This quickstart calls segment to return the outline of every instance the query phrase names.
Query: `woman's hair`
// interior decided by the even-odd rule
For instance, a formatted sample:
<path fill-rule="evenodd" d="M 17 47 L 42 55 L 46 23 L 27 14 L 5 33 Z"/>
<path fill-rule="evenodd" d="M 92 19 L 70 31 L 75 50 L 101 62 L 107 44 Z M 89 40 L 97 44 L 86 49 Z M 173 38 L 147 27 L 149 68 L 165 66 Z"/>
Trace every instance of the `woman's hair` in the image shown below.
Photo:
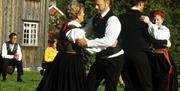
<path fill-rule="evenodd" d="M 109 1 L 111 3 L 114 1 L 112 0 L 103 0 L 105 1 Z"/>
<path fill-rule="evenodd" d="M 68 6 L 68 10 L 67 11 L 69 20 L 70 19 L 76 19 L 78 15 L 81 11 L 83 8 L 84 10 L 84 5 L 83 4 L 76 1 L 77 0 L 72 0 L 70 4 Z"/>
<path fill-rule="evenodd" d="M 137 5 L 141 2 L 147 3 L 146 2 L 149 0 L 130 0 L 131 5 L 133 6 Z"/>
<path fill-rule="evenodd" d="M 58 41 L 55 39 L 49 39 L 48 41 L 48 45 L 49 47 L 53 47 L 53 44 Z"/>
<path fill-rule="evenodd" d="M 150 18 L 153 19 L 155 17 L 153 16 L 160 15 L 164 20 L 165 18 L 165 14 L 163 10 L 154 10 L 150 12 Z"/>

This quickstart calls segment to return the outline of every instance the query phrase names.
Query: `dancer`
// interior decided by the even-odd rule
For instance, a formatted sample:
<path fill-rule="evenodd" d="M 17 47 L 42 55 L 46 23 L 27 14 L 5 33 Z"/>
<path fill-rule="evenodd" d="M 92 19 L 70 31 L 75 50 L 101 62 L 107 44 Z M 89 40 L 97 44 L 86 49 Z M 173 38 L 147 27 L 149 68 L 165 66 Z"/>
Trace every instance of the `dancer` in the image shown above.
<path fill-rule="evenodd" d="M 78 45 L 82 47 L 89 48 L 93 48 L 97 49 L 98 52 L 96 54 L 96 59 L 94 63 L 92 65 L 88 74 L 87 79 L 87 91 L 96 91 L 100 84 L 102 80 L 104 80 L 105 86 L 105 91 L 117 91 L 117 85 L 121 70 L 122 70 L 123 60 L 123 55 L 124 51 L 121 49 L 118 41 L 118 37 L 121 31 L 121 24 L 117 16 L 114 15 L 110 9 L 110 6 L 111 0 L 94 0 L 95 8 L 96 14 L 90 19 L 85 27 L 81 28 L 83 30 L 87 32 L 88 31 L 94 34 L 95 38 L 95 39 L 90 40 L 86 39 L 78 39 L 76 40 Z"/>
<path fill-rule="evenodd" d="M 41 81 L 43 81 L 39 85 L 37 89 L 37 91 L 86 91 L 85 81 L 86 76 L 85 69 L 84 60 L 82 60 L 81 51 L 81 47 L 75 44 L 75 40 L 77 36 L 71 36 L 69 35 L 73 35 L 74 32 L 71 32 L 70 29 L 81 27 L 81 22 L 84 21 L 84 8 L 83 4 L 79 3 L 75 1 L 72 1 L 70 5 L 68 7 L 68 19 L 70 19 L 69 22 L 68 22 L 64 24 L 62 29 L 60 32 L 60 41 L 62 46 L 61 47 L 59 52 L 55 58 L 55 59 L 53 62 L 52 67 L 48 75 L 45 75 Z"/>
<path fill-rule="evenodd" d="M 130 9 L 119 17 L 120 20 L 122 25 L 122 31 L 120 37 L 120 38 L 122 41 L 122 47 L 125 53 L 124 52 L 125 59 L 124 70 L 123 68 L 122 76 L 124 80 L 125 84 L 125 91 L 153 91 L 152 80 L 151 67 L 149 63 L 148 55 L 151 51 L 150 49 L 150 45 L 152 41 L 152 39 L 149 33 L 148 32 L 148 28 L 147 24 L 143 22 L 139 19 L 143 13 L 144 8 L 147 1 L 148 0 L 131 0 L 131 5 L 132 5 L 131 9 Z"/>
<path fill-rule="evenodd" d="M 152 70 L 153 74 L 152 73 L 153 79 L 153 90 L 156 91 L 178 91 L 177 78 L 176 70 L 173 62 L 169 56 L 169 48 L 171 47 L 170 36 L 170 32 L 168 28 L 166 26 L 162 25 L 165 19 L 165 15 L 164 11 L 160 10 L 154 10 L 150 12 L 150 17 L 152 21 L 152 23 L 150 20 L 148 16 L 141 16 L 141 20 L 148 24 L 149 28 L 149 32 L 154 39 L 155 39 L 153 43 L 153 55 L 151 61 L 150 61 L 152 66 Z"/>

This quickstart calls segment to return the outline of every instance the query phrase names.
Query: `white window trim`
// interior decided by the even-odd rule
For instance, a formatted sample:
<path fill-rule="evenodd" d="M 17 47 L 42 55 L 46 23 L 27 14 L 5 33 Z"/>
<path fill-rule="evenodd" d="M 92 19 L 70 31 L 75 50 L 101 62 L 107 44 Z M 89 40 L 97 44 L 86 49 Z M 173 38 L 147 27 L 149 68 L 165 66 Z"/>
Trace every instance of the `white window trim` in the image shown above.
<path fill-rule="evenodd" d="M 25 46 L 38 46 L 38 23 L 36 22 L 23 22 L 23 34 L 22 38 L 23 36 L 22 45 Z M 32 38 L 31 37 L 32 34 L 31 33 L 32 30 L 31 25 L 34 24 L 36 25 L 35 31 L 36 29 L 35 38 L 36 36 L 35 41 L 35 42 L 33 45 L 31 42 Z M 28 35 L 29 36 L 28 39 L 24 37 L 25 33 L 24 33 L 26 28 L 25 25 L 25 24 L 29 24 L 30 27 Z M 27 39 L 28 41 L 28 43 L 25 43 L 24 40 Z M 26 32 L 26 34 L 27 34 L 27 33 Z M 34 38 L 33 37 L 33 39 L 34 39 Z"/>

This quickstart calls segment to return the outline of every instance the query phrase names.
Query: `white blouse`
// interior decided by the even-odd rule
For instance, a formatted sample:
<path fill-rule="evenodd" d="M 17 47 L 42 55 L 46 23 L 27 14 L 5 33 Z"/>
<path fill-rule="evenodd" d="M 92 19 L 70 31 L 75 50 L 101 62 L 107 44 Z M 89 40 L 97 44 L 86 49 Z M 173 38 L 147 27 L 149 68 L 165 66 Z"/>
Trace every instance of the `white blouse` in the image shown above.
<path fill-rule="evenodd" d="M 67 36 L 68 40 L 73 42 L 74 44 L 75 42 L 75 40 L 79 38 L 82 39 L 80 38 L 85 38 L 85 32 L 81 30 L 76 29 L 73 29 L 69 30 L 66 34 L 66 38 Z M 73 25 L 77 27 L 82 27 L 80 26 L 82 25 L 74 20 L 71 21 L 67 24 L 69 25 Z"/>
<path fill-rule="evenodd" d="M 148 24 L 149 28 L 148 29 L 149 34 L 154 38 L 158 40 L 167 40 L 167 47 L 170 47 L 171 46 L 170 37 L 170 32 L 168 28 L 166 26 L 162 25 L 159 27 L 155 24 L 152 24 L 151 22 L 149 23 Z"/>
<path fill-rule="evenodd" d="M 85 31 L 81 29 L 77 28 L 69 30 L 66 34 L 66 36 L 68 39 L 68 40 L 73 42 L 74 44 L 75 42 L 75 40 L 77 39 L 81 39 L 85 38 L 88 42 L 88 40 L 85 36 Z M 99 52 L 104 49 L 107 49 L 105 48 L 86 48 L 87 51 L 92 54 L 95 53 Z M 73 20 L 74 21 L 71 21 L 67 24 L 69 25 L 73 25 L 77 27 L 82 27 L 80 26 L 82 25 L 77 22 Z"/>
<path fill-rule="evenodd" d="M 106 49 L 108 47 L 112 46 L 113 44 L 114 43 L 118 41 L 118 39 L 117 41 L 119 35 L 121 31 L 121 24 L 118 18 L 119 17 L 113 16 L 111 16 L 108 20 L 106 24 L 105 32 L 105 36 L 101 38 L 97 38 L 90 40 L 88 40 L 87 37 L 86 39 L 84 35 L 85 35 L 84 31 L 87 32 L 91 32 L 93 29 L 93 18 L 96 16 L 93 16 L 87 23 L 85 27 L 81 28 L 77 29 L 79 28 L 72 29 L 71 31 L 78 31 L 84 33 L 80 36 L 80 34 L 76 34 L 79 35 L 79 36 L 75 38 L 85 38 L 87 41 L 87 47 L 89 48 L 86 48 L 87 51 L 91 53 L 96 53 Z M 118 51 L 120 52 L 111 55 L 106 58 L 111 58 L 116 57 L 125 53 L 124 52 L 123 50 Z M 109 12 L 110 8 L 108 8 L 105 12 L 100 15 L 103 17 Z M 72 41 L 75 42 L 75 40 Z"/>

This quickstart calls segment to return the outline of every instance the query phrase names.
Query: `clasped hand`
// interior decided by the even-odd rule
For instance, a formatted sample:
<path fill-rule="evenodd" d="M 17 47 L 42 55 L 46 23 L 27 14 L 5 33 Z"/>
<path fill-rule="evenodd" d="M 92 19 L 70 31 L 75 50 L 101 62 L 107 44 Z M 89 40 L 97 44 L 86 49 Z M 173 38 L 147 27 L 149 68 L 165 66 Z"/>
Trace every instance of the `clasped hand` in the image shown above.
<path fill-rule="evenodd" d="M 141 21 L 143 21 L 148 24 L 149 22 L 150 24 L 150 20 L 148 16 L 144 16 L 143 14 L 140 18 Z"/>
<path fill-rule="evenodd" d="M 86 42 L 85 38 L 81 39 L 76 39 L 76 42 L 75 42 L 78 46 L 83 47 L 87 47 L 87 40 Z"/>
<path fill-rule="evenodd" d="M 20 54 L 16 53 L 15 52 L 14 57 L 17 61 L 19 59 L 19 55 Z"/>

